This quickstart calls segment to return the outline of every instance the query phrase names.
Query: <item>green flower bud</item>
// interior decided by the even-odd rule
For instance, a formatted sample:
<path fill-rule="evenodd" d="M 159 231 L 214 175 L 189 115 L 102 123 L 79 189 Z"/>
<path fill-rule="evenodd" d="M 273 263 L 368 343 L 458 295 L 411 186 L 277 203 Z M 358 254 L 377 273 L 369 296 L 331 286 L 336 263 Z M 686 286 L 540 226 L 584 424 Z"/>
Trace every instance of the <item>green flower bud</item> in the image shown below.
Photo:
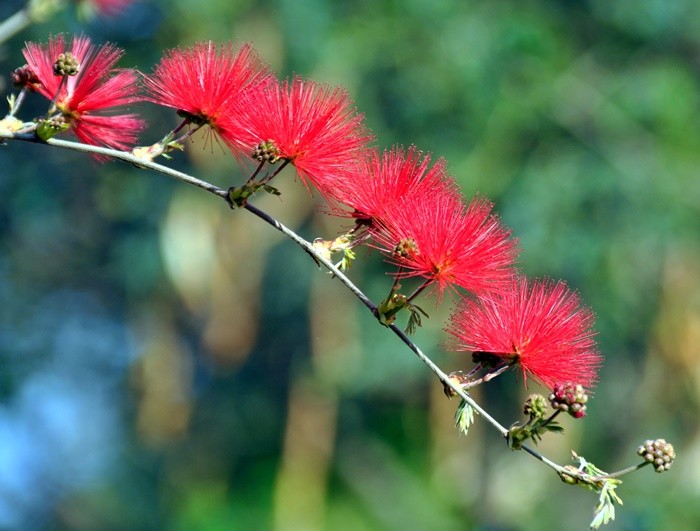
<path fill-rule="evenodd" d="M 73 76 L 77 75 L 80 69 L 80 64 L 77 58 L 71 52 L 66 52 L 59 55 L 53 66 L 53 73 L 57 76 Z"/>
<path fill-rule="evenodd" d="M 544 396 L 537 394 L 532 394 L 526 399 L 523 410 L 524 414 L 534 420 L 543 418 L 547 412 L 548 403 Z"/>
<path fill-rule="evenodd" d="M 270 164 L 274 164 L 280 160 L 279 150 L 273 140 L 268 140 L 260 143 L 254 150 L 251 156 L 260 162 L 267 162 Z"/>

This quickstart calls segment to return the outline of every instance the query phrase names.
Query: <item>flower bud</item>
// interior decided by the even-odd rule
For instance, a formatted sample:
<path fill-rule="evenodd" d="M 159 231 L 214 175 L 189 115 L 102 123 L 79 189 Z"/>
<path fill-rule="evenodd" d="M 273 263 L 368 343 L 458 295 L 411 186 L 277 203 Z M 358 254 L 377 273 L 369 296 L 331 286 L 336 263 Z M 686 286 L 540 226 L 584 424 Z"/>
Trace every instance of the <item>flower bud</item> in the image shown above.
<path fill-rule="evenodd" d="M 416 242 L 411 238 L 404 238 L 406 239 L 401 239 L 394 249 L 394 254 L 400 257 L 405 258 L 411 258 L 418 255 L 418 248 Z"/>
<path fill-rule="evenodd" d="M 656 472 L 662 473 L 669 470 L 675 458 L 675 451 L 672 444 L 668 443 L 663 439 L 658 439 L 654 440 L 647 440 L 637 449 L 637 453 L 647 462 L 652 463 Z"/>
<path fill-rule="evenodd" d="M 548 406 L 545 397 L 539 394 L 532 394 L 526 399 L 523 410 L 524 414 L 534 420 L 544 418 Z"/>
<path fill-rule="evenodd" d="M 11 75 L 13 86 L 18 89 L 26 88 L 28 91 L 33 92 L 42 84 L 35 73 L 27 64 L 14 70 Z"/>
<path fill-rule="evenodd" d="M 560 383 L 555 385 L 553 391 L 549 396 L 549 400 L 552 408 L 567 412 L 574 418 L 581 418 L 585 416 L 586 412 L 586 405 L 588 397 L 583 386 L 569 382 L 565 383 Z"/>
<path fill-rule="evenodd" d="M 279 150 L 273 140 L 268 140 L 262 142 L 256 146 L 251 156 L 256 160 L 260 162 L 267 162 L 270 164 L 274 164 L 281 159 L 280 158 Z"/>
<path fill-rule="evenodd" d="M 37 137 L 43 141 L 46 141 L 52 138 L 58 134 L 70 128 L 70 123 L 66 120 L 64 116 L 56 116 L 49 119 L 40 119 L 37 123 L 36 133 Z"/>
<path fill-rule="evenodd" d="M 59 55 L 53 66 L 53 73 L 57 76 L 73 76 L 77 75 L 80 69 L 80 64 L 77 58 L 70 52 L 66 52 Z"/>

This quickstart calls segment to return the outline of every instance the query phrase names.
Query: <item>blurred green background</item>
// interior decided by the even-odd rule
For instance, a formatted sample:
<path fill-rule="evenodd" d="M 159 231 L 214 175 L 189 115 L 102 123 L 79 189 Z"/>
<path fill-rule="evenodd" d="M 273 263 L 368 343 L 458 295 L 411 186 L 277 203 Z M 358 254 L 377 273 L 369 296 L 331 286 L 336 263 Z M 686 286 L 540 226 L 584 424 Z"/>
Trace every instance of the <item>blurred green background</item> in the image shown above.
<path fill-rule="evenodd" d="M 524 454 L 514 453 L 479 419 L 465 439 L 452 427 L 454 408 L 431 373 L 344 290 L 292 244 L 246 212 L 231 212 L 211 195 L 120 163 L 98 164 L 84 156 L 13 142 L 0 149 L 0 529 L 173 530 L 526 530 L 587 529 L 597 496 L 562 484 L 552 471 Z M 664 437 L 675 445 L 679 463 L 661 477 L 646 469 L 627 477 L 618 491 L 625 502 L 609 530 L 695 530 L 700 528 L 700 119 L 700 3 L 691 0 L 489 1 L 430 0 L 326 1 L 143 0 L 117 18 L 78 21 L 72 8 L 13 37 L 0 48 L 4 94 L 25 40 L 45 41 L 52 32 L 84 32 L 98 41 L 112 40 L 128 51 L 120 65 L 149 71 L 164 49 L 204 39 L 250 41 L 280 76 L 295 74 L 347 87 L 383 147 L 412 144 L 446 158 L 465 195 L 486 194 L 522 243 L 521 267 L 527 274 L 565 279 L 596 312 L 600 346 L 607 359 L 585 421 L 564 420 L 565 437 L 549 436 L 539 448 L 564 465 L 572 449 L 608 471 L 636 463 L 635 448 L 646 438 Z M 308 238 L 334 235 L 338 224 L 319 215 L 319 205 L 288 172 L 278 181 L 283 197 L 257 197 L 254 202 Z M 224 187 L 241 182 L 239 167 L 222 147 L 198 140 L 171 164 Z M 414 339 L 447 371 L 471 368 L 469 356 L 444 353 L 442 329 L 450 304 L 423 303 L 431 317 Z M 519 419 L 520 403 L 529 392 L 512 372 L 474 393 L 506 426 Z M 377 301 L 388 290 L 386 268 L 376 254 L 359 259 L 350 276 Z M 145 104 L 137 108 L 151 124 L 141 141 L 152 144 L 177 123 L 173 112 Z M 35 96 L 21 112 L 25 119 L 44 113 L 46 102 Z M 0 17 L 10 16 L 23 2 L 3 0 Z"/>

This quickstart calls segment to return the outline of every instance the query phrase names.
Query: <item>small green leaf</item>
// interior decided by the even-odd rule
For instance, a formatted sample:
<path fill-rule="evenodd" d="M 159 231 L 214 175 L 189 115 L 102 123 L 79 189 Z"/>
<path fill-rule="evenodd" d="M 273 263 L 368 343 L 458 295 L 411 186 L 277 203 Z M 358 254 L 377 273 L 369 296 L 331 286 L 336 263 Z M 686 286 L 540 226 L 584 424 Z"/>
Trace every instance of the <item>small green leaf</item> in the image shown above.
<path fill-rule="evenodd" d="M 599 499 L 598 503 L 594 509 L 594 517 L 590 525 L 591 529 L 597 529 L 615 519 L 615 504 L 622 505 L 623 501 L 614 490 L 623 482 L 617 478 L 607 477 L 607 473 L 574 452 L 572 452 L 574 460 L 578 461 L 579 465 L 577 469 L 573 467 L 566 467 L 578 472 L 579 476 L 569 475 L 565 473 L 560 475 L 566 483 L 579 485 L 594 492 L 598 493 Z M 584 477 L 579 477 L 582 473 Z"/>
<path fill-rule="evenodd" d="M 467 435 L 469 427 L 474 423 L 474 409 L 469 403 L 462 399 L 455 413 L 455 426 L 465 435 Z"/>
<path fill-rule="evenodd" d="M 406 305 L 410 313 L 407 325 L 405 330 L 404 330 L 406 334 L 410 335 L 414 333 L 418 327 L 422 326 L 422 321 L 421 314 L 426 317 L 429 317 L 427 313 L 418 306 L 412 304 L 407 302 Z"/>
<path fill-rule="evenodd" d="M 347 271 L 351 266 L 353 261 L 356 257 L 356 253 L 351 249 L 347 248 L 343 250 L 343 257 L 340 263 L 339 267 L 341 271 Z"/>
<path fill-rule="evenodd" d="M 409 306 L 410 315 L 404 332 L 409 335 L 413 335 L 418 327 L 422 326 L 422 321 L 419 313 L 415 311 L 411 308 L 413 307 Z"/>
<path fill-rule="evenodd" d="M 604 525 L 615 519 L 615 503 L 621 505 L 624 503 L 614 491 L 622 481 L 611 478 L 609 478 L 603 481 L 603 485 L 599 492 L 599 501 L 594 510 L 594 518 L 591 523 L 590 528 L 597 529 L 602 525 Z"/>
<path fill-rule="evenodd" d="M 263 185 L 264 192 L 265 191 L 273 195 L 280 196 L 281 192 L 276 188 L 269 185 Z"/>
<path fill-rule="evenodd" d="M 163 152 L 163 156 L 166 158 L 171 158 L 169 157 L 165 157 L 169 152 L 174 151 L 179 151 L 184 152 L 184 145 L 181 143 L 174 141 L 170 141 L 165 144 L 165 148 Z"/>

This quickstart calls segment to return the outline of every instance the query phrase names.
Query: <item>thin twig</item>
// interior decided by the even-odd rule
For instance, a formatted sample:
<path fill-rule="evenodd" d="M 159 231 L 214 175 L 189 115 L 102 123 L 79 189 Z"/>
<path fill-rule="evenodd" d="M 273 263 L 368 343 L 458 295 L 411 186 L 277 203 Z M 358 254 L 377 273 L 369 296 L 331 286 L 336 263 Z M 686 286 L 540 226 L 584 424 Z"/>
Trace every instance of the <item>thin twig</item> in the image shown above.
<path fill-rule="evenodd" d="M 642 468 L 652 463 L 649 461 L 644 461 L 636 465 L 633 465 L 624 469 L 614 472 L 606 474 L 603 478 L 614 478 L 622 476 L 635 471 Z"/>
<path fill-rule="evenodd" d="M 33 133 L 12 134 L 4 131 L 0 131 L 0 139 L 13 139 L 33 143 L 46 144 L 64 149 L 105 156 L 131 163 L 135 166 L 152 170 L 164 174 L 177 180 L 197 187 L 224 198 L 227 196 L 227 191 L 207 182 L 160 164 L 135 156 L 129 152 L 125 152 L 103 147 L 90 145 L 54 138 L 52 138 L 44 142 L 36 137 Z"/>
<path fill-rule="evenodd" d="M 64 149 L 106 156 L 131 163 L 138 167 L 150 169 L 199 188 L 226 199 L 229 192 L 214 185 L 163 165 L 137 157 L 130 153 L 111 149 L 52 138 L 45 142 L 38 139 L 33 133 L 12 133 L 0 130 L 0 139 L 15 140 L 49 145 Z M 254 206 L 247 203 L 243 208 L 275 228 L 297 244 L 334 275 L 377 317 L 377 306 L 339 269 L 331 262 L 317 252 L 313 245 L 271 216 Z M 445 385 L 474 409 L 506 439 L 509 431 L 488 413 L 466 392 L 445 373 L 399 328 L 392 324 L 388 327 L 438 378 Z M 559 473 L 564 472 L 564 468 L 524 444 L 521 448 Z M 569 476 L 578 476 L 574 472 L 566 470 Z M 581 473 L 581 478 L 589 476 Z M 619 471 L 619 475 L 627 471 Z"/>
<path fill-rule="evenodd" d="M 487 382 L 493 379 L 509 369 L 513 366 L 513 362 L 503 365 L 497 369 L 491 372 L 486 373 L 485 375 L 477 379 L 471 380 L 461 386 L 465 389 L 470 389 L 476 386 Z"/>
<path fill-rule="evenodd" d="M 552 461 L 543 455 L 531 448 L 525 445 L 520 448 L 540 461 L 549 466 L 553 469 L 558 473 L 566 472 L 569 476 L 578 477 L 581 479 L 589 476 L 582 473 L 577 474 L 572 471 L 567 470 L 563 467 Z"/>

